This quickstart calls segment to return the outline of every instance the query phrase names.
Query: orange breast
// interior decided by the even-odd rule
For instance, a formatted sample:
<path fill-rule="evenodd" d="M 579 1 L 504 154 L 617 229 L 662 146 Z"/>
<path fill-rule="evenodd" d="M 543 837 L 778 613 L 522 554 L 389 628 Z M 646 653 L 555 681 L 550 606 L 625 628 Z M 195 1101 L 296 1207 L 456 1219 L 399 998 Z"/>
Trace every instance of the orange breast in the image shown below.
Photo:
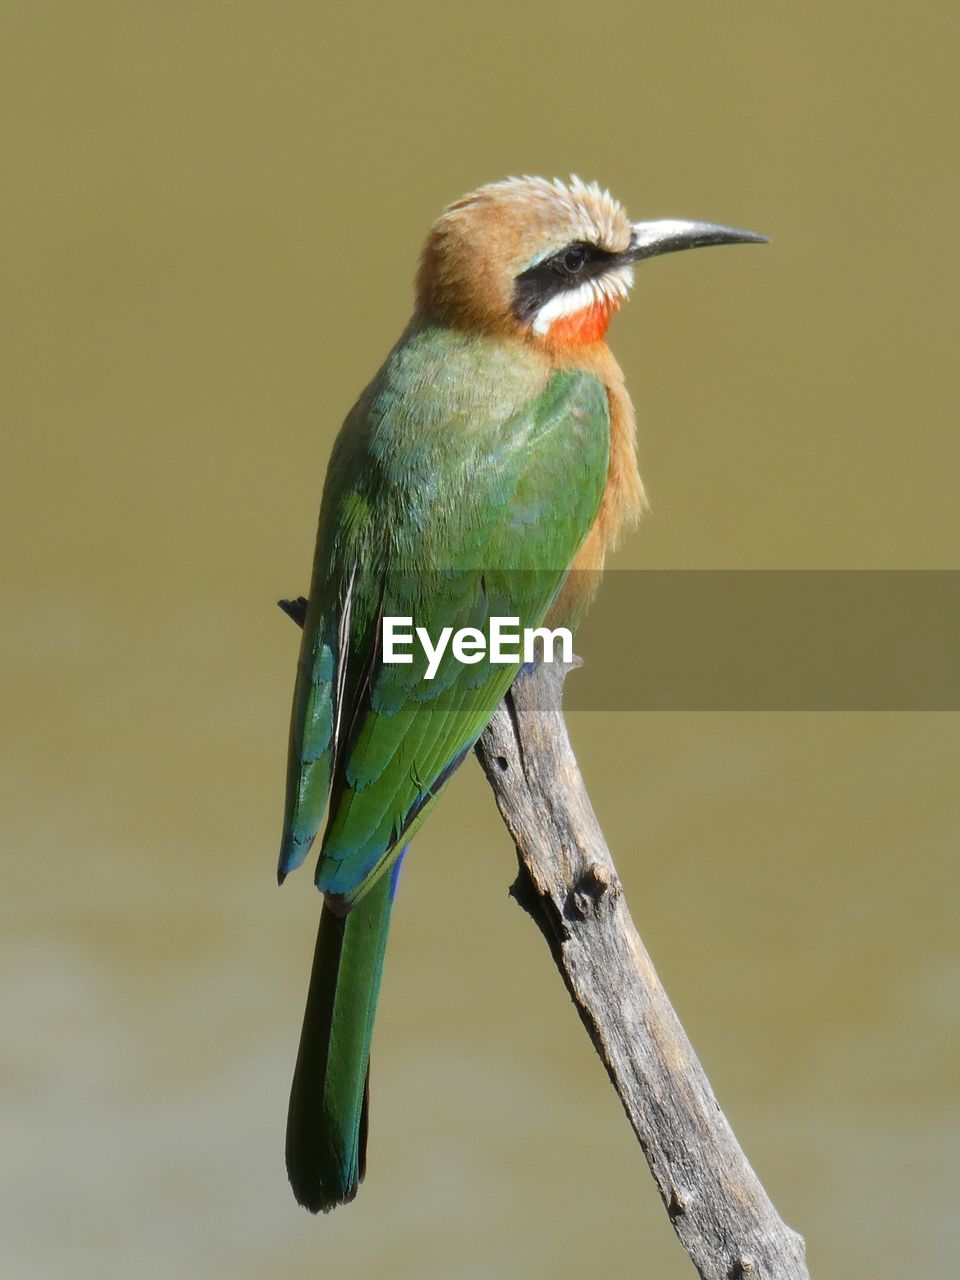
<path fill-rule="evenodd" d="M 610 417 L 610 449 L 607 480 L 597 517 L 573 560 L 571 573 L 552 614 L 553 618 L 565 616 L 565 609 L 576 615 L 583 610 L 596 588 L 607 553 L 616 543 L 623 528 L 637 520 L 645 505 L 644 490 L 637 466 L 634 411 L 624 384 L 623 374 L 608 347 L 600 340 L 590 345 L 582 338 L 564 348 L 553 348 L 554 366 L 559 369 L 579 368 L 599 379 L 607 389 Z"/>

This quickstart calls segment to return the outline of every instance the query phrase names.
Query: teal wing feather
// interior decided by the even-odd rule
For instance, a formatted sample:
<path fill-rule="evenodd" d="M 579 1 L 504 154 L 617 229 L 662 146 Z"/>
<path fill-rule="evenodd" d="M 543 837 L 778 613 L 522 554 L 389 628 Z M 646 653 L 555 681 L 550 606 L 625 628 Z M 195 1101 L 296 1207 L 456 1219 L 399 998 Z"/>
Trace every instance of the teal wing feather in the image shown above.
<path fill-rule="evenodd" d="M 405 337 L 349 417 L 336 447 L 328 474 L 292 716 L 286 817 L 280 864 L 280 878 L 304 859 L 330 803 L 317 874 L 318 887 L 351 905 L 369 891 L 422 820 L 442 786 L 478 738 L 516 675 L 519 665 L 460 664 L 448 650 L 433 681 L 424 679 L 426 659 L 415 644 L 410 665 L 385 664 L 379 647 L 382 616 L 410 617 L 435 640 L 443 627 L 484 629 L 489 616 L 517 617 L 522 628 L 541 624 L 598 509 L 606 478 L 609 447 L 609 409 L 605 386 L 585 371 L 564 371 L 545 378 L 540 364 L 483 339 L 454 337 L 448 331 L 424 330 Z"/>

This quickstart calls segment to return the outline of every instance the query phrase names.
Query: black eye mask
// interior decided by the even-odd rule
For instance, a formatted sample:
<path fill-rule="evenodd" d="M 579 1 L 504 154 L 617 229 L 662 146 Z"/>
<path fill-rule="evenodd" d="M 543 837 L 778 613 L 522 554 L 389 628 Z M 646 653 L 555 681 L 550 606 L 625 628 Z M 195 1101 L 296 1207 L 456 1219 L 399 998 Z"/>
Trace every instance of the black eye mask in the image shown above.
<path fill-rule="evenodd" d="M 555 254 L 522 272 L 514 281 L 513 308 L 516 318 L 522 323 L 526 322 L 550 299 L 567 290 L 576 288 L 585 281 L 603 275 L 614 267 L 627 264 L 633 260 L 631 252 L 614 253 L 584 241 L 574 241 Z"/>

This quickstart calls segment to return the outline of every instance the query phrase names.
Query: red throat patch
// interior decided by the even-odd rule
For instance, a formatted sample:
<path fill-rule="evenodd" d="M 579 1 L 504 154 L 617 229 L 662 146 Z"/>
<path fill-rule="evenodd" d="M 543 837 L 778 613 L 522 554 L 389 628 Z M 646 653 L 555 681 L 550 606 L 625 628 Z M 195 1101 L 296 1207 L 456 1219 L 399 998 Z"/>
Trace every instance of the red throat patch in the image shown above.
<path fill-rule="evenodd" d="M 559 318 L 553 323 L 545 336 L 546 343 L 553 348 L 583 345 L 600 341 L 604 337 L 613 313 L 617 310 L 620 304 L 620 298 L 606 298 L 577 312 Z"/>

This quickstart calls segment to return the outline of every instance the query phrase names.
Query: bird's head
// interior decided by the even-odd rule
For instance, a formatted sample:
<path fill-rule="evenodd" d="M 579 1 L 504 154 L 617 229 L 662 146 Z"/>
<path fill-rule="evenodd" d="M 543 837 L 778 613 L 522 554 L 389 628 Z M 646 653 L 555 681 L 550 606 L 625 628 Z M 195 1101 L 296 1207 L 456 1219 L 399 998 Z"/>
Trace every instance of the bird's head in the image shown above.
<path fill-rule="evenodd" d="M 631 222 L 621 205 L 595 183 L 588 186 L 575 177 L 567 184 L 526 177 L 487 185 L 451 204 L 434 225 L 425 244 L 417 280 L 417 308 L 423 317 L 466 330 L 518 335 L 553 350 L 602 340 L 611 317 L 630 290 L 635 262 L 658 254 L 711 244 L 762 242 L 765 237 L 747 231 L 700 222 L 670 220 Z"/>

